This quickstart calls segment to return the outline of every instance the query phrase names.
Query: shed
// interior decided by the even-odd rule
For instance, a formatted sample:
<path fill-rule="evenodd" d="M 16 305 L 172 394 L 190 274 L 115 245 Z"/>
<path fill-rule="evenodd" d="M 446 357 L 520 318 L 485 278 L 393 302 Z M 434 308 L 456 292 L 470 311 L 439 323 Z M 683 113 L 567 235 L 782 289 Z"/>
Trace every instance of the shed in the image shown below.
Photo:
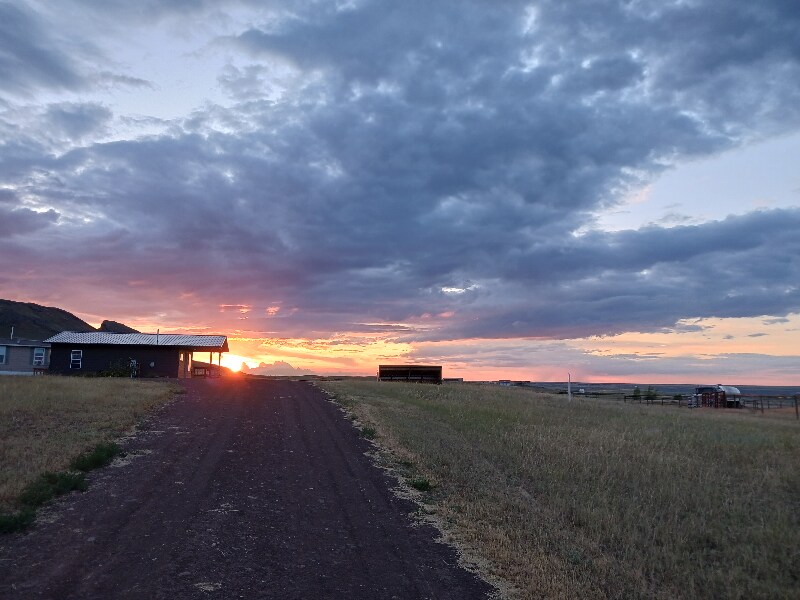
<path fill-rule="evenodd" d="M 433 383 L 442 384 L 442 366 L 416 365 L 380 365 L 377 376 L 378 381 L 403 381 Z"/>
<path fill-rule="evenodd" d="M 62 374 L 95 374 L 134 365 L 134 375 L 145 377 L 165 377 L 188 378 L 193 376 L 192 364 L 194 353 L 209 353 L 209 363 L 213 363 L 215 354 L 219 366 L 223 352 L 229 351 L 226 335 L 194 335 L 90 332 L 86 333 L 62 332 L 46 340 L 51 346 L 50 372 Z"/>
<path fill-rule="evenodd" d="M 31 375 L 46 372 L 50 359 L 50 344 L 43 341 L 18 338 L 0 338 L 0 375 Z"/>

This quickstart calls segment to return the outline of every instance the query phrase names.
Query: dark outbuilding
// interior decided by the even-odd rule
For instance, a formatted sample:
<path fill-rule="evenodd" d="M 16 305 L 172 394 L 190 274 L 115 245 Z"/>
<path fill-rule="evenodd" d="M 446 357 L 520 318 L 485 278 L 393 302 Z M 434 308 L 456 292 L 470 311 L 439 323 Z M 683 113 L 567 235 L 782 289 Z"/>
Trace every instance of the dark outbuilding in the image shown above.
<path fill-rule="evenodd" d="M 380 365 L 377 377 L 379 381 L 402 381 L 432 383 L 442 384 L 442 366 L 418 365 Z"/>
<path fill-rule="evenodd" d="M 192 364 L 194 353 L 209 353 L 209 363 L 213 363 L 214 353 L 220 365 L 222 353 L 229 351 L 226 335 L 192 335 L 90 332 L 86 333 L 62 332 L 46 340 L 51 349 L 50 360 L 50 372 L 60 374 L 94 374 L 127 368 L 135 361 L 134 374 L 143 377 L 159 377 L 188 378 L 193 376 Z"/>

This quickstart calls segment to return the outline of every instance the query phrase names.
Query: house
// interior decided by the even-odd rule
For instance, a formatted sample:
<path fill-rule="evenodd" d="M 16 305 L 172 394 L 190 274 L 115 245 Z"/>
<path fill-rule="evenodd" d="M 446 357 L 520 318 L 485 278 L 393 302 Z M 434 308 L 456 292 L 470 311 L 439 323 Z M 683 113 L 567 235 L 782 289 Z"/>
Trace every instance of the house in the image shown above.
<path fill-rule="evenodd" d="M 406 365 L 379 365 L 377 377 L 378 381 L 398 381 L 421 382 L 442 384 L 442 366 Z"/>
<path fill-rule="evenodd" d="M 50 372 L 60 374 L 95 374 L 112 371 L 132 371 L 133 375 L 141 377 L 157 377 L 188 378 L 193 376 L 192 364 L 195 353 L 209 353 L 209 363 L 213 365 L 215 353 L 218 366 L 223 352 L 229 352 L 227 337 L 222 335 L 194 335 L 91 332 L 86 333 L 62 332 L 46 340 L 51 349 L 50 362 Z"/>
<path fill-rule="evenodd" d="M 47 370 L 50 359 L 50 344 L 41 341 L 16 338 L 0 338 L 0 375 L 27 375 L 40 374 Z"/>

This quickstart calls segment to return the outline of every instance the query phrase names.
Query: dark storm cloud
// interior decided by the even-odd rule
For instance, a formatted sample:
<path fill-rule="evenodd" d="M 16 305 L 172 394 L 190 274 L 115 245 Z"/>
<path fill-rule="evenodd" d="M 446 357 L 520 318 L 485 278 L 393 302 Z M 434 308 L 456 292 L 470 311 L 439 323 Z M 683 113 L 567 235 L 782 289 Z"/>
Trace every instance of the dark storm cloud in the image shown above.
<path fill-rule="evenodd" d="M 765 319 L 762 321 L 765 325 L 784 324 L 790 322 L 790 320 L 786 318 L 782 317 L 781 318 L 777 318 Z"/>
<path fill-rule="evenodd" d="M 636 231 L 575 233 L 592 225 L 592 213 L 681 160 L 729 149 L 747 140 L 800 126 L 798 15 L 792 6 L 773 2 L 717 7 L 717 3 L 539 2 L 532 9 L 522 3 L 364 2 L 347 7 L 326 3 L 299 4 L 283 15 L 278 10 L 223 43 L 246 54 L 217 75 L 233 106 L 206 105 L 170 126 L 168 134 L 53 151 L 36 136 L 10 127 L 0 164 L 0 182 L 43 210 L 57 209 L 61 216 L 38 260 L 63 252 L 75 257 L 59 276 L 90 272 L 108 286 L 143 282 L 166 293 L 201 292 L 210 305 L 253 306 L 247 327 L 289 335 L 325 335 L 341 331 L 386 332 L 407 340 L 507 337 L 568 337 L 670 329 L 681 319 L 716 316 L 782 315 L 800 309 L 799 210 L 760 212 L 692 226 L 642 228 Z M 77 138 L 102 131 L 110 116 L 100 104 L 53 105 L 47 112 L 51 126 Z M 83 2 L 85 8 L 128 15 L 135 4 Z M 205 7 L 177 2 L 160 5 L 171 14 Z M 214 277 L 201 278 L 185 265 L 192 258 Z M 36 256 L 37 250 L 19 241 L 18 252 Z M 264 315 L 276 301 L 281 310 Z"/>
<path fill-rule="evenodd" d="M 50 7 L 29 7 L 22 3 L 12 3 L 0 1 L 0 107 L 8 106 L 8 96 L 32 100 L 39 92 L 83 92 L 101 89 L 107 90 L 114 89 L 152 87 L 151 83 L 143 79 L 109 69 L 106 58 L 99 47 L 85 37 L 85 33 L 78 27 L 70 29 L 70 18 L 80 22 L 83 17 L 65 3 Z"/>
<path fill-rule="evenodd" d="M 87 135 L 100 132 L 112 118 L 112 113 L 107 107 L 94 103 L 60 103 L 47 106 L 45 117 L 50 131 L 54 131 L 71 139 L 79 139 Z"/>
<path fill-rule="evenodd" d="M 0 235 L 11 237 L 31 233 L 43 228 L 54 222 L 58 219 L 58 213 L 52 209 L 41 213 L 26 209 L 15 209 L 10 211 L 0 207 Z"/>
<path fill-rule="evenodd" d="M 19 206 L 19 200 L 13 191 L 0 188 L 0 237 L 5 238 L 7 241 L 16 236 L 22 236 L 40 230 L 57 221 L 59 216 L 57 212 L 51 209 L 39 212 Z"/>
<path fill-rule="evenodd" d="M 79 88 L 83 80 L 78 70 L 71 60 L 56 49 L 52 35 L 39 21 L 35 14 L 15 4 L 0 1 L 0 94 L 13 93 L 29 94 L 38 87 L 72 89 Z"/>

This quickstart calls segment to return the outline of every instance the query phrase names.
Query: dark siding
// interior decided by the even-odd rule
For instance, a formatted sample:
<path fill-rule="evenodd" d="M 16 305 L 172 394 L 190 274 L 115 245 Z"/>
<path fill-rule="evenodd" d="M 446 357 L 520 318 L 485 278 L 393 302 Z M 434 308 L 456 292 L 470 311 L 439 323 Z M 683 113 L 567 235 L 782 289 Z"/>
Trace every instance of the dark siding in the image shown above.
<path fill-rule="evenodd" d="M 404 365 L 379 365 L 378 379 L 382 381 L 404 381 L 419 382 L 442 383 L 442 366 Z"/>
<path fill-rule="evenodd" d="M 126 363 L 132 358 L 138 361 L 140 368 L 139 373 L 140 377 L 177 377 L 180 348 L 172 346 L 112 345 L 101 345 L 61 344 L 51 344 L 50 373 L 74 375 L 95 373 L 106 370 L 113 364 L 122 361 Z M 82 369 L 70 369 L 71 350 L 83 350 Z M 154 367 L 149 366 L 152 361 Z"/>

